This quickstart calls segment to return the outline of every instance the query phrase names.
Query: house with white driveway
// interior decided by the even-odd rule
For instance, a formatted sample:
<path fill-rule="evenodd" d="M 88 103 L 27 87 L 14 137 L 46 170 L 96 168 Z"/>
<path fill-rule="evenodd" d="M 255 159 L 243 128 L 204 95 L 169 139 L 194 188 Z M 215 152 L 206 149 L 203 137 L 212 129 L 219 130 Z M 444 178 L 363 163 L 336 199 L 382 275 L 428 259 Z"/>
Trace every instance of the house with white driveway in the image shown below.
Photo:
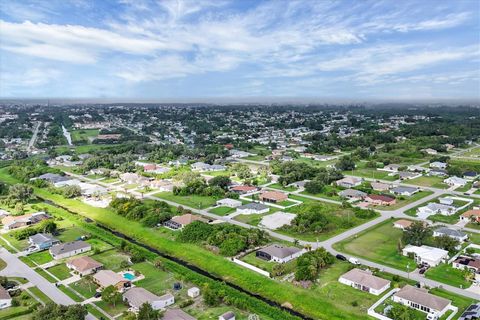
<path fill-rule="evenodd" d="M 459 177 L 453 176 L 443 180 L 443 182 L 450 186 L 460 187 L 465 186 L 468 182 L 467 180 Z"/>
<path fill-rule="evenodd" d="M 468 234 L 459 230 L 454 229 L 445 227 L 441 227 L 433 231 L 433 237 L 447 236 L 458 241 L 462 243 L 468 240 Z"/>
<path fill-rule="evenodd" d="M 392 298 L 394 302 L 400 303 L 413 309 L 415 309 L 431 315 L 430 320 L 435 318 L 431 316 L 436 316 L 435 320 L 444 315 L 451 306 L 451 301 L 447 299 L 430 294 L 426 289 L 422 288 L 417 288 L 410 285 L 406 285 L 399 291 L 394 294 Z"/>
<path fill-rule="evenodd" d="M 415 262 L 420 264 L 425 263 L 432 267 L 436 266 L 441 263 L 446 261 L 448 258 L 448 251 L 434 247 L 424 245 L 420 246 L 408 245 L 401 251 L 404 256 L 409 256 L 409 254 L 413 254 Z"/>

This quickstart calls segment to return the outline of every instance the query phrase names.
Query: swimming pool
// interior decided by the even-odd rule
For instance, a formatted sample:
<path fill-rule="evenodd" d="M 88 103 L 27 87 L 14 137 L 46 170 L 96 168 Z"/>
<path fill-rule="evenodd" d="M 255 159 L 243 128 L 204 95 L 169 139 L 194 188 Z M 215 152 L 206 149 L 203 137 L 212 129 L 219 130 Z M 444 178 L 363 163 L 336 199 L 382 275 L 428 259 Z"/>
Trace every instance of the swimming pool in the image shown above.
<path fill-rule="evenodd" d="M 131 281 L 133 281 L 135 279 L 135 275 L 131 273 L 127 272 L 125 272 L 124 274 L 123 272 L 123 277 L 128 280 Z"/>

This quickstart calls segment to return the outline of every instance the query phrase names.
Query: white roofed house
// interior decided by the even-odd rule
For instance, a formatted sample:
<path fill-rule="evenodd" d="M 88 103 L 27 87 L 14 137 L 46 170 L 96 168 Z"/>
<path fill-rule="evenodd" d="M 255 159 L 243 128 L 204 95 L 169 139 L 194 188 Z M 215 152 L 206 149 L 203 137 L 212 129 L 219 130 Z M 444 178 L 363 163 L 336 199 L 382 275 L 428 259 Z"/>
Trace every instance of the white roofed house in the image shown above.
<path fill-rule="evenodd" d="M 417 208 L 417 215 L 420 216 L 427 216 L 437 214 L 439 214 L 447 216 L 453 215 L 457 210 L 456 208 L 452 206 L 439 203 L 429 203 L 425 206 Z"/>
<path fill-rule="evenodd" d="M 441 169 L 446 169 L 447 167 L 447 163 L 435 161 L 435 162 L 430 163 L 430 168 Z"/>
<path fill-rule="evenodd" d="M 469 182 L 465 179 L 454 176 L 451 177 L 447 178 L 444 181 L 442 181 L 450 186 L 456 186 L 460 187 L 464 186 Z"/>
<path fill-rule="evenodd" d="M 377 169 L 377 170 L 390 172 L 394 173 L 398 172 L 401 167 L 401 165 L 397 164 L 389 164 L 387 165 L 386 165 L 382 168 Z"/>
<path fill-rule="evenodd" d="M 336 181 L 336 185 L 341 187 L 348 188 L 352 188 L 361 185 L 361 184 L 363 180 L 362 178 L 352 177 L 345 177 L 341 179 Z"/>
<path fill-rule="evenodd" d="M 145 289 L 141 287 L 133 287 L 125 292 L 123 295 L 123 300 L 128 303 L 134 312 L 137 312 L 143 304 L 147 303 L 151 305 L 154 310 L 160 310 L 165 308 L 175 303 L 175 299 L 172 294 L 168 293 L 162 296 L 158 296 Z"/>
<path fill-rule="evenodd" d="M 390 192 L 395 195 L 407 196 L 411 196 L 419 191 L 419 188 L 413 187 L 402 186 L 398 186 L 391 189 Z"/>
<path fill-rule="evenodd" d="M 414 260 L 418 263 L 425 263 L 432 267 L 434 267 L 441 263 L 446 261 L 448 258 L 448 251 L 441 249 L 424 245 L 420 246 L 407 245 L 402 251 L 404 256 L 409 256 L 409 254 L 413 254 Z"/>
<path fill-rule="evenodd" d="M 242 202 L 238 200 L 227 198 L 219 200 L 216 203 L 217 206 L 224 206 L 232 208 L 234 208 L 238 207 L 242 205 Z"/>
<path fill-rule="evenodd" d="M 444 315 L 451 306 L 451 301 L 447 299 L 430 294 L 426 289 L 422 288 L 417 288 L 410 285 L 406 285 L 399 291 L 394 294 L 392 298 L 394 302 L 400 303 L 411 308 L 418 310 L 431 315 L 429 319 L 437 319 Z"/>
<path fill-rule="evenodd" d="M 390 281 L 384 279 L 373 275 L 370 271 L 354 268 L 341 276 L 338 280 L 341 283 L 350 286 L 359 290 L 365 291 L 375 295 L 379 295 L 385 291 L 390 287 Z"/>

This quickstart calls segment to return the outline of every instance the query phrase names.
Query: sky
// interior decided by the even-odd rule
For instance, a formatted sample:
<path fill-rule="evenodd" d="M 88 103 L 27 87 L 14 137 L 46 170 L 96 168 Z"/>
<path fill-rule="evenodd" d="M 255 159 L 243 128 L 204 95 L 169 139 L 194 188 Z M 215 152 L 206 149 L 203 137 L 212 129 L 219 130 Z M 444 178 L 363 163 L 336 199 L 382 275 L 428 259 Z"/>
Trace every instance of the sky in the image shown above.
<path fill-rule="evenodd" d="M 480 99 L 480 0 L 369 1 L 289 0 L 262 1 L 258 0 L 116 0 L 10 0 L 0 2 L 0 98 L 97 98 L 184 99 L 207 98 L 212 99 L 270 97 L 274 98 L 385 99 Z"/>

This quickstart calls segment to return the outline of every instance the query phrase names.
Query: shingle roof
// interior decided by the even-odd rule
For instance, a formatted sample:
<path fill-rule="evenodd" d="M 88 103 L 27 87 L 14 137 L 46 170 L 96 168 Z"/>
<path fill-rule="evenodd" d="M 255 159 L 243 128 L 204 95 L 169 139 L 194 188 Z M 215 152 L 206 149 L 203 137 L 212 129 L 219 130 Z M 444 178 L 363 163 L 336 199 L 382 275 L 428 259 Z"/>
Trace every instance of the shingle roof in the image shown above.
<path fill-rule="evenodd" d="M 441 227 L 435 230 L 436 233 L 439 233 L 453 237 L 458 237 L 462 238 L 466 236 L 467 234 L 461 231 L 445 227 Z"/>
<path fill-rule="evenodd" d="M 50 248 L 50 252 L 54 255 L 57 255 L 89 247 L 92 246 L 88 243 L 80 240 L 76 241 L 74 241 L 55 245 Z"/>
<path fill-rule="evenodd" d="M 130 289 L 123 294 L 123 296 L 129 303 L 132 307 L 139 308 L 145 303 L 147 303 L 151 304 L 152 302 L 160 300 L 160 297 L 156 295 L 141 287 L 135 287 Z"/>
<path fill-rule="evenodd" d="M 262 249 L 258 250 L 259 251 L 267 253 L 272 256 L 280 258 L 284 258 L 292 255 L 301 251 L 301 249 L 294 247 L 285 247 L 277 244 L 273 244 L 271 245 L 266 247 Z"/>
<path fill-rule="evenodd" d="M 29 240 L 33 243 L 38 244 L 51 241 L 57 241 L 57 239 L 51 235 L 49 234 L 42 233 L 38 233 L 34 235 L 29 237 Z"/>
<path fill-rule="evenodd" d="M 270 208 L 266 205 L 260 203 L 253 202 L 246 204 L 239 207 L 237 208 L 239 209 L 244 209 L 261 210 L 267 209 Z"/>
<path fill-rule="evenodd" d="M 371 288 L 376 290 L 380 290 L 390 283 L 390 281 L 381 278 L 373 275 L 370 272 L 356 268 L 355 268 L 340 276 L 343 278 L 366 287 Z"/>
<path fill-rule="evenodd" d="M 411 301 L 430 308 L 436 310 L 440 311 L 447 307 L 451 302 L 450 300 L 430 294 L 427 290 L 418 288 L 408 285 L 406 285 L 399 291 L 393 295 L 410 301 Z"/>
<path fill-rule="evenodd" d="M 86 256 L 82 257 L 81 257 L 73 259 L 68 262 L 68 264 L 73 266 L 77 271 L 82 272 L 87 271 L 93 269 L 102 267 L 103 265 L 102 263 L 98 262 L 90 257 Z"/>
<path fill-rule="evenodd" d="M 11 299 L 11 297 L 7 290 L 0 285 L 0 299 Z"/>
<path fill-rule="evenodd" d="M 162 319 L 165 320 L 195 320 L 197 319 L 193 317 L 186 313 L 180 309 L 167 309 L 163 315 Z"/>

